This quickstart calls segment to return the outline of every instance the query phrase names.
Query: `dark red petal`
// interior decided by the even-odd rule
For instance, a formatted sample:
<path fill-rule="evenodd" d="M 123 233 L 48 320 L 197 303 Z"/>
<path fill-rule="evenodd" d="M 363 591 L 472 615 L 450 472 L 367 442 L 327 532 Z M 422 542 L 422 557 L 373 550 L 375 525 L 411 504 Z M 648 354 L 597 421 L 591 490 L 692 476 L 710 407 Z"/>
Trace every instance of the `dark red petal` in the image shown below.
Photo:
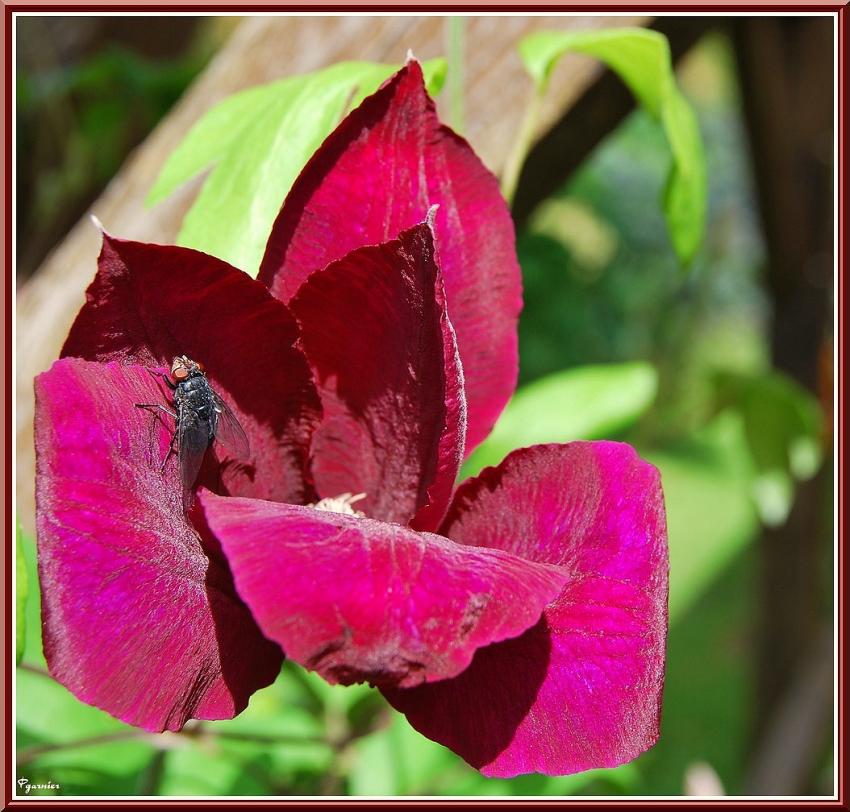
<path fill-rule="evenodd" d="M 504 550 L 534 561 L 563 565 L 571 577 L 558 600 L 546 608 L 540 623 L 519 638 L 478 651 L 469 669 L 455 679 L 410 690 L 387 690 L 387 698 L 425 735 L 453 749 L 486 775 L 504 777 L 531 772 L 566 774 L 625 763 L 655 743 L 658 735 L 667 623 L 667 587 L 668 565 L 663 497 L 658 472 L 624 444 L 601 442 L 530 447 L 513 453 L 497 468 L 490 468 L 460 487 L 442 529 L 455 541 Z"/>
<path fill-rule="evenodd" d="M 264 286 L 224 262 L 195 250 L 120 240 L 105 234 L 97 273 L 61 353 L 90 360 L 169 366 L 174 356 L 184 354 L 204 364 L 212 385 L 234 412 L 250 440 L 250 460 L 237 459 L 225 445 L 217 443 L 216 454 L 223 462 L 221 474 L 224 489 L 230 493 L 285 501 L 306 502 L 314 495 L 305 482 L 309 437 L 321 411 L 306 361 L 296 346 L 297 326 L 287 308 L 268 294 Z"/>
<path fill-rule="evenodd" d="M 411 686 L 456 675 L 467 667 L 477 647 L 518 635 L 537 621 L 544 606 L 562 590 L 566 575 L 560 568 L 526 561 L 504 552 L 460 545 L 430 533 L 418 533 L 402 526 L 297 506 L 246 499 L 223 498 L 203 491 L 199 499 L 212 533 L 218 538 L 231 566 L 237 589 L 266 635 L 281 644 L 288 656 L 332 682 L 368 681 L 375 684 Z"/>
<path fill-rule="evenodd" d="M 97 706 L 128 723 L 150 730 L 179 730 L 188 719 L 228 719 L 244 709 L 252 692 L 272 682 L 282 662 L 280 649 L 261 635 L 248 610 L 235 594 L 226 562 L 206 554 L 197 534 L 183 516 L 180 482 L 173 464 L 159 472 L 171 435 L 168 418 L 161 424 L 151 413 L 134 407 L 134 402 L 151 402 L 158 392 L 153 377 L 142 367 L 64 359 L 36 379 L 35 437 L 37 461 L 36 486 L 39 568 L 42 596 L 44 650 L 51 674 L 83 701 Z"/>
<path fill-rule="evenodd" d="M 320 497 L 334 497 L 347 492 L 367 494 L 356 506 L 370 517 L 407 524 L 415 515 L 418 528 L 435 530 L 446 510 L 462 457 L 464 406 L 461 372 L 452 328 L 445 313 L 441 280 L 435 258 L 430 224 L 424 222 L 382 245 L 360 248 L 310 277 L 289 304 L 300 324 L 302 347 L 313 369 L 324 415 L 312 443 L 312 475 Z"/>
<path fill-rule="evenodd" d="M 467 453 L 486 436 L 515 388 L 517 371 L 517 320 L 521 305 L 521 279 L 515 251 L 513 226 L 497 182 L 462 138 L 440 123 L 425 90 L 419 65 L 412 60 L 376 93 L 351 113 L 321 146 L 293 186 L 273 228 L 259 275 L 276 296 L 287 302 L 311 273 L 358 247 L 392 240 L 401 231 L 424 219 L 431 204 L 439 204 L 436 220 L 437 250 L 445 281 L 449 316 L 455 328 L 464 371 L 468 412 Z"/>
<path fill-rule="evenodd" d="M 440 310 L 440 324 L 443 341 L 445 386 L 444 396 L 445 412 L 442 431 L 437 451 L 437 467 L 432 481 L 427 490 L 427 503 L 420 509 L 410 523 L 414 529 L 425 531 L 436 531 L 447 510 L 464 457 L 464 446 L 467 427 L 467 404 L 464 392 L 464 378 L 454 329 L 448 317 L 442 276 L 438 275 L 435 287 L 436 303 Z"/>

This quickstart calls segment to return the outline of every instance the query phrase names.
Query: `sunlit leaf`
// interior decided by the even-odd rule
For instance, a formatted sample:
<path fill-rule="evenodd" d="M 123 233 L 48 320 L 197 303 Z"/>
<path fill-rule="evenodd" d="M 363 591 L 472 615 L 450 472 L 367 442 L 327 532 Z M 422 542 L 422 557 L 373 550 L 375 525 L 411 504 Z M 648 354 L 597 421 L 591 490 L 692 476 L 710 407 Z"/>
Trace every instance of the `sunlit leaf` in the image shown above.
<path fill-rule="evenodd" d="M 27 598 L 24 615 L 25 619 L 25 641 L 23 655 L 23 660 L 32 664 L 44 667 L 46 665 L 42 650 L 41 624 L 40 587 L 36 574 L 37 570 L 36 542 L 27 535 L 22 533 L 20 539 L 23 558 L 27 571 L 33 577 L 28 577 L 27 592 Z"/>
<path fill-rule="evenodd" d="M 753 538 L 758 528 L 756 511 L 749 495 L 754 477 L 743 426 L 740 416 L 730 411 L 717 416 L 709 425 L 686 440 L 661 450 L 641 452 L 660 469 L 666 506 L 670 555 L 670 591 L 669 606 L 671 622 L 692 605 L 711 581 Z"/>
<path fill-rule="evenodd" d="M 698 248 L 704 232 L 707 200 L 707 180 L 704 150 L 695 114 L 677 87 L 667 39 L 661 33 L 637 28 L 620 28 L 594 31 L 543 31 L 529 35 L 520 42 L 519 50 L 525 65 L 542 94 L 559 59 L 567 52 L 582 53 L 599 59 L 620 76 L 643 108 L 661 124 L 671 149 L 673 160 L 664 191 L 663 207 L 671 240 L 682 263 L 691 262 Z"/>
<path fill-rule="evenodd" d="M 390 737 L 386 731 L 359 739 L 355 744 L 353 760 L 349 775 L 349 793 L 356 796 L 363 795 L 399 795 L 399 783 L 395 761 L 398 755 L 394 750 Z"/>
<path fill-rule="evenodd" d="M 268 795 L 270 791 L 268 764 L 262 753 L 253 752 L 251 744 L 232 743 L 227 744 L 212 739 L 190 742 L 169 752 L 157 788 L 157 794 L 166 796 L 201 795 Z"/>
<path fill-rule="evenodd" d="M 46 674 L 19 669 L 17 675 L 17 687 L 16 696 L 18 709 L 17 724 L 19 731 L 35 739 L 48 743 L 67 742 L 102 734 L 136 730 L 98 709 L 80 702 L 65 688 Z"/>
<path fill-rule="evenodd" d="M 147 199 L 148 206 L 157 203 L 204 170 L 213 167 L 185 218 L 178 236 L 179 244 L 212 254 L 255 276 L 273 223 L 285 197 L 304 164 L 349 109 L 358 104 L 396 70 L 399 66 L 364 62 L 339 63 L 315 73 L 291 77 L 234 94 L 210 109 L 195 125 L 165 163 Z M 429 92 L 437 94 L 445 79 L 446 63 L 441 58 L 422 63 Z"/>
<path fill-rule="evenodd" d="M 507 453 L 517 448 L 539 443 L 564 442 L 580 439 L 600 439 L 611 435 L 632 423 L 649 408 L 656 394 L 658 376 L 651 365 L 641 362 L 578 367 L 546 376 L 518 390 L 497 423 L 492 433 L 468 459 L 461 473 L 462 478 L 473 475 L 486 466 L 498 464 Z"/>
<path fill-rule="evenodd" d="M 16 528 L 16 549 L 15 554 L 16 576 L 16 604 L 15 608 L 16 630 L 16 664 L 20 663 L 24 654 L 26 638 L 26 609 L 28 594 L 28 583 L 27 570 L 22 541 L 23 533 L 19 521 Z"/>
<path fill-rule="evenodd" d="M 450 751 L 415 732 L 402 715 L 392 712 L 392 725 L 361 739 L 356 743 L 349 776 L 351 795 L 397 794 L 401 795 L 440 794 L 450 791 L 468 774 L 479 775 Z"/>

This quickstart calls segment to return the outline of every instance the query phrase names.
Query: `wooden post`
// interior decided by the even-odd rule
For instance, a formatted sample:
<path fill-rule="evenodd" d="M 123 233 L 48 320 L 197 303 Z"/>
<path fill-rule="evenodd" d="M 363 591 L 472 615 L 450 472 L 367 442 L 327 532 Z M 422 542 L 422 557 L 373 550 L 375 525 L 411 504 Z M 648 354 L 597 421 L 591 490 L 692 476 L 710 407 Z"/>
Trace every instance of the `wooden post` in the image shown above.
<path fill-rule="evenodd" d="M 737 19 L 732 25 L 768 254 L 766 281 L 774 311 L 770 336 L 774 365 L 816 393 L 821 350 L 830 333 L 829 310 L 833 276 L 833 55 L 834 42 L 833 21 L 827 18 L 762 18 Z M 818 562 L 828 535 L 823 530 L 823 475 L 799 487 L 791 513 L 783 527 L 765 528 L 760 539 L 761 581 L 761 620 L 758 640 L 756 737 L 761 738 L 818 636 L 818 590 L 826 587 L 818 582 Z M 800 786 L 771 787 L 770 792 L 794 794 L 805 789 Z M 766 774 L 762 763 L 758 775 Z"/>

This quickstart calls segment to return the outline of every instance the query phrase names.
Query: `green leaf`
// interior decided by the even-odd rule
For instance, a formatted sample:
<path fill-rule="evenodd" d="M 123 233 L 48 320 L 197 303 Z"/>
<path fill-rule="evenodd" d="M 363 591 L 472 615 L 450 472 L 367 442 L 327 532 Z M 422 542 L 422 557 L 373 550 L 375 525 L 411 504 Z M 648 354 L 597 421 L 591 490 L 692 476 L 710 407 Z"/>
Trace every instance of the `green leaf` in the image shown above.
<path fill-rule="evenodd" d="M 550 777 L 542 775 L 528 775 L 510 779 L 487 778 L 466 764 L 458 755 L 416 732 L 402 715 L 394 712 L 392 725 L 354 742 L 349 774 L 349 795 L 568 795 L 578 793 L 598 781 L 624 792 L 634 792 L 638 788 L 639 776 L 633 764 L 611 769 L 598 769 L 564 777 Z"/>
<path fill-rule="evenodd" d="M 136 737 L 137 731 L 111 717 L 103 711 L 84 704 L 46 674 L 19 668 L 16 677 L 16 689 L 18 774 L 28 777 L 35 784 L 49 780 L 60 785 L 62 794 L 134 794 L 139 791 L 136 778 L 155 753 L 149 741 Z M 131 738 L 114 738 L 126 734 Z M 32 748 L 39 748 L 37 756 Z"/>
<path fill-rule="evenodd" d="M 37 577 L 28 577 L 27 603 L 25 613 L 25 640 L 23 661 L 41 667 L 47 667 L 42 648 L 40 584 Z M 24 559 L 28 574 L 35 574 L 38 570 L 36 542 L 24 534 L 21 538 Z"/>
<path fill-rule="evenodd" d="M 752 540 L 758 528 L 757 514 L 750 496 L 754 473 L 748 452 L 743 420 L 734 411 L 728 410 L 686 440 L 659 450 L 641 450 L 641 454 L 660 469 L 666 507 L 671 574 L 669 605 L 671 623 L 675 621 L 697 601 L 708 585 Z"/>
<path fill-rule="evenodd" d="M 20 663 L 24 654 L 26 639 L 26 609 L 28 593 L 28 581 L 27 570 L 23 547 L 23 533 L 19 520 L 16 527 L 16 544 L 15 557 L 16 579 L 16 600 L 15 607 L 16 629 L 16 665 Z"/>
<path fill-rule="evenodd" d="M 476 474 L 485 466 L 498 464 L 511 450 L 539 443 L 567 442 L 579 439 L 599 439 L 621 430 L 631 424 L 647 410 L 654 400 L 657 387 L 657 376 L 653 366 L 643 362 L 578 367 L 546 376 L 518 390 L 497 423 L 492 433 L 473 453 L 467 461 L 461 474 L 463 478 Z"/>
<path fill-rule="evenodd" d="M 394 748 L 388 731 L 381 731 L 375 734 L 358 739 L 353 745 L 352 763 L 348 773 L 349 787 L 348 791 L 350 795 L 381 795 L 388 796 L 400 794 L 398 770 L 396 764 L 399 754 Z"/>
<path fill-rule="evenodd" d="M 233 719 L 203 723 L 203 736 L 191 744 L 179 758 L 169 760 L 161 787 L 162 794 L 186 794 L 192 786 L 207 793 L 215 791 L 222 794 L 246 794 L 249 780 L 266 784 L 260 794 L 270 794 L 272 784 L 284 789 L 285 794 L 315 794 L 320 792 L 321 779 L 332 767 L 335 749 L 327 742 L 323 706 L 317 706 L 301 684 L 291 678 L 297 666 L 287 666 L 272 685 L 253 694 L 247 709 Z M 218 759 L 224 757 L 232 764 L 218 775 Z"/>
<path fill-rule="evenodd" d="M 758 561 L 752 535 L 747 544 L 730 557 L 728 549 L 724 565 L 703 579 L 703 586 L 687 607 L 671 619 L 668 640 L 660 741 L 634 763 L 643 775 L 645 794 L 669 796 L 682 795 L 685 771 L 695 763 L 704 762 L 716 770 L 727 793 L 731 796 L 745 792 L 744 779 L 750 757 L 754 718 L 753 685 L 756 662 L 754 640 L 754 622 L 759 613 Z M 711 543 L 710 526 L 689 542 L 693 546 Z M 677 563 L 671 559 L 671 588 L 676 584 Z M 753 534 L 757 533 L 757 522 L 753 514 Z M 717 505 L 714 513 L 719 514 L 723 506 Z"/>
<path fill-rule="evenodd" d="M 717 408 L 730 407 L 738 411 L 744 422 L 747 444 L 757 474 L 752 486 L 752 495 L 758 508 L 761 520 L 768 525 L 783 524 L 792 504 L 795 480 L 807 480 L 819 470 L 823 455 L 820 442 L 823 417 L 816 398 L 786 375 L 772 371 L 752 374 L 725 372 L 715 376 Z"/>
<path fill-rule="evenodd" d="M 676 85 L 667 38 L 657 32 L 636 28 L 622 28 L 597 31 L 570 32 L 544 31 L 529 35 L 519 43 L 519 52 L 541 95 L 545 93 L 553 68 L 566 52 L 577 52 L 597 58 L 619 75 L 645 110 L 661 123 L 671 149 L 673 161 L 664 190 L 663 208 L 671 240 L 679 258 L 685 265 L 692 260 L 701 242 L 704 233 L 707 201 L 707 176 L 704 150 L 695 114 Z"/>
<path fill-rule="evenodd" d="M 353 795 L 409 795 L 454 793 L 459 783 L 471 775 L 480 776 L 449 750 L 423 736 L 413 729 L 401 714 L 392 711 L 392 722 L 388 727 L 358 739 L 353 746 L 353 754 L 349 774 L 349 792 Z"/>
<path fill-rule="evenodd" d="M 590 55 L 604 62 L 622 78 L 643 106 L 657 117 L 661 107 L 659 90 L 665 78 L 669 63 L 669 51 L 666 38 L 656 32 L 638 28 L 621 28 L 581 32 L 547 31 L 536 32 L 524 38 L 519 45 L 519 51 L 525 65 L 538 87 L 545 88 L 558 61 L 566 53 L 571 51 Z"/>
<path fill-rule="evenodd" d="M 187 742 L 185 746 L 170 750 L 158 783 L 157 794 L 165 796 L 176 796 L 197 795 L 201 796 L 256 795 L 264 796 L 270 794 L 268 760 L 261 755 L 254 755 L 251 744 L 231 743 L 209 740 L 210 741 Z"/>
<path fill-rule="evenodd" d="M 177 242 L 216 256 L 256 277 L 269 233 L 285 197 L 303 166 L 348 110 L 360 103 L 399 67 L 367 62 L 344 62 L 311 74 L 291 77 L 234 94 L 210 109 L 195 125 L 165 163 L 147 199 L 148 206 L 157 203 L 204 170 L 213 167 L 184 221 Z M 429 93 L 438 93 L 445 81 L 446 63 L 441 58 L 422 63 Z"/>
<path fill-rule="evenodd" d="M 98 735 L 120 731 L 132 731 L 133 729 L 101 710 L 83 703 L 46 673 L 40 673 L 20 668 L 17 672 L 17 688 L 16 693 L 18 730 L 33 738 L 50 743 L 65 743 Z"/>
<path fill-rule="evenodd" d="M 440 94 L 446 82 L 448 67 L 446 59 L 440 57 L 429 60 L 422 63 L 423 76 L 427 92 L 432 98 Z"/>

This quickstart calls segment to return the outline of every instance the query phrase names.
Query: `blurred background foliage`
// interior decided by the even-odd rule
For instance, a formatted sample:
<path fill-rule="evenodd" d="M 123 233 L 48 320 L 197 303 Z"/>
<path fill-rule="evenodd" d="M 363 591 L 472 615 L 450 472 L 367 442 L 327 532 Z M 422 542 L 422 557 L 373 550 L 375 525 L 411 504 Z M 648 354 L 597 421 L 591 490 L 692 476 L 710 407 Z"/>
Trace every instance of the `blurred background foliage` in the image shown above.
<path fill-rule="evenodd" d="M 525 287 L 525 307 L 520 324 L 520 389 L 491 437 L 467 462 L 464 475 L 499 461 L 508 450 L 528 443 L 603 437 L 631 442 L 662 471 L 668 513 L 671 566 L 670 630 L 661 742 L 624 767 L 557 778 L 535 775 L 509 780 L 485 779 L 448 751 L 417 734 L 369 687 L 337 688 L 287 662 L 276 683 L 254 695 L 248 709 L 233 721 L 190 724 L 182 734 L 147 735 L 79 702 L 47 676 L 39 638 L 38 595 L 33 540 L 22 538 L 29 583 L 25 645 L 17 677 L 18 776 L 61 784 L 61 795 L 290 795 L 297 794 L 516 795 L 742 793 L 759 748 L 757 730 L 758 541 L 765 527 L 785 522 L 798 484 L 831 469 L 825 409 L 801 386 L 772 368 L 769 335 L 770 299 L 762 277 L 767 253 L 759 223 L 733 52 L 729 39 L 719 33 L 706 36 L 680 64 L 677 73 L 682 90 L 696 110 L 706 149 L 709 189 L 706 239 L 686 275 L 672 250 L 659 200 L 671 157 L 663 134 L 645 112 L 635 111 L 604 141 L 562 188 L 539 206 L 517 236 Z M 86 50 L 76 63 L 27 61 L 27 28 L 19 29 L 18 112 L 18 197 L 19 281 L 36 267 L 46 246 L 58 239 L 205 63 L 225 32 L 213 19 L 185 30 L 177 55 L 151 54 L 120 39 Z M 828 625 L 832 610 L 832 499 L 824 497 L 811 536 L 820 551 L 820 618 Z M 811 754 L 804 790 L 815 794 L 832 792 L 831 731 L 824 730 Z"/>
<path fill-rule="evenodd" d="M 37 267 L 49 250 L 83 214 L 118 170 L 130 151 L 150 132 L 206 64 L 236 24 L 236 18 L 148 17 L 143 26 L 131 18 L 55 17 L 33 16 L 17 18 L 16 130 L 17 142 L 17 278 L 20 285 Z"/>

